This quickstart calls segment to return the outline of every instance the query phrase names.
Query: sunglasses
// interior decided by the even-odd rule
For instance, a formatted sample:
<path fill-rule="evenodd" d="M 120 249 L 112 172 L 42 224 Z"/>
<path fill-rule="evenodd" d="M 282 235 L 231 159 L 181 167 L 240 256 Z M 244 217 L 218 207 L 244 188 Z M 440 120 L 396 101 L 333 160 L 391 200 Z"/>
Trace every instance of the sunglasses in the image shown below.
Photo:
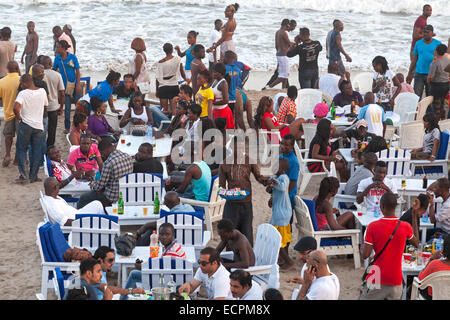
<path fill-rule="evenodd" d="M 199 265 L 205 266 L 211 262 L 207 261 L 201 261 L 199 260 L 197 261 Z"/>
<path fill-rule="evenodd" d="M 104 260 L 108 263 L 112 263 L 114 260 L 114 258 L 111 258 Z"/>

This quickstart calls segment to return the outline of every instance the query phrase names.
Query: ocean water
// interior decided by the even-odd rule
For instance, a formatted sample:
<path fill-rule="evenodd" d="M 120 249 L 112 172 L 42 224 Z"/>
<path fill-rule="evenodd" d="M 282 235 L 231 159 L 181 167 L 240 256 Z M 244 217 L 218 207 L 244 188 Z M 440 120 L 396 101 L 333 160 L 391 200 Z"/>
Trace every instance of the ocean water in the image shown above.
<path fill-rule="evenodd" d="M 99 72 L 112 69 L 122 72 L 126 71 L 128 62 L 135 55 L 130 45 L 133 38 L 138 36 L 146 39 L 148 64 L 152 69 L 156 62 L 164 56 L 162 47 L 165 42 L 180 46 L 183 50 L 187 48 L 186 34 L 190 29 L 200 32 L 196 42 L 207 46 L 214 20 L 219 18 L 225 21 L 224 10 L 228 2 L 213 0 L 186 0 L 164 1 L 145 0 L 137 1 L 103 0 L 98 1 L 78 0 L 0 0 L 0 22 L 12 29 L 12 40 L 18 45 L 17 60 L 22 56 L 27 31 L 26 24 L 29 20 L 34 21 L 40 38 L 38 54 L 52 55 L 52 26 L 71 23 L 77 43 L 77 55 L 83 72 Z M 422 13 L 423 0 L 418 0 L 243 0 L 238 2 L 241 6 L 235 16 L 237 27 L 234 37 L 239 59 L 258 71 L 273 70 L 276 66 L 274 36 L 283 18 L 296 19 L 298 28 L 290 34 L 292 41 L 300 27 L 308 27 L 311 32 L 311 39 L 320 41 L 324 47 L 319 59 L 320 71 L 325 71 L 327 64 L 325 56 L 325 39 L 334 19 L 339 19 L 344 22 L 343 43 L 345 49 L 353 59 L 352 63 L 343 62 L 351 70 L 372 71 L 371 62 L 376 55 L 384 55 L 394 71 L 408 68 L 412 29 L 415 19 Z M 427 21 L 435 27 L 436 38 L 447 44 L 450 33 L 450 0 L 428 0 L 433 8 L 433 14 Z M 297 67 L 298 57 L 290 59 L 292 70 Z"/>

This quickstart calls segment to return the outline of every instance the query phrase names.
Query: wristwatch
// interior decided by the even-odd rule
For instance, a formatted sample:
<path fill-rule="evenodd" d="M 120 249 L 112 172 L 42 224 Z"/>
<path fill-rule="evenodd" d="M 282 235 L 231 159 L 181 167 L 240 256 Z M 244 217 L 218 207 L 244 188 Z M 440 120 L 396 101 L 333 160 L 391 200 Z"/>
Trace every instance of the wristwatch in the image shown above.
<path fill-rule="evenodd" d="M 133 289 L 131 288 L 129 288 L 129 294 L 132 294 Z"/>
<path fill-rule="evenodd" d="M 431 156 L 434 160 L 436 157 L 435 155 L 431 155 Z"/>

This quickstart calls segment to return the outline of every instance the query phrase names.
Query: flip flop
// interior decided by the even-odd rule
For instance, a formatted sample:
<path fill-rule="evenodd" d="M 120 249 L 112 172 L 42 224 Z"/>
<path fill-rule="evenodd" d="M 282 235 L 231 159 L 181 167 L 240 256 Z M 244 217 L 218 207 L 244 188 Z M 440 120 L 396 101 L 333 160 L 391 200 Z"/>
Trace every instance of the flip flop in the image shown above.
<path fill-rule="evenodd" d="M 17 178 L 15 181 L 16 184 L 19 184 L 24 185 L 26 182 L 26 180 L 22 178 Z"/>
<path fill-rule="evenodd" d="M 30 180 L 30 183 L 38 182 L 42 182 L 42 179 L 41 178 L 37 178 L 34 180 Z"/>

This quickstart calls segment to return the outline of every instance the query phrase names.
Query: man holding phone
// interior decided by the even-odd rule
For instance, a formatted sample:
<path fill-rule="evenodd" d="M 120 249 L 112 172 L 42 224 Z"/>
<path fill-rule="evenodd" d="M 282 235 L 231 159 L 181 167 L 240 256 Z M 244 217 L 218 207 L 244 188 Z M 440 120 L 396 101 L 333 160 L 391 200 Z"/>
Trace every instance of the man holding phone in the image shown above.
<path fill-rule="evenodd" d="M 304 273 L 303 284 L 296 300 L 338 300 L 339 297 L 340 287 L 339 281 L 336 275 L 330 272 L 327 263 L 327 256 L 322 250 L 314 250 L 306 258 L 307 264 L 307 268 Z"/>

